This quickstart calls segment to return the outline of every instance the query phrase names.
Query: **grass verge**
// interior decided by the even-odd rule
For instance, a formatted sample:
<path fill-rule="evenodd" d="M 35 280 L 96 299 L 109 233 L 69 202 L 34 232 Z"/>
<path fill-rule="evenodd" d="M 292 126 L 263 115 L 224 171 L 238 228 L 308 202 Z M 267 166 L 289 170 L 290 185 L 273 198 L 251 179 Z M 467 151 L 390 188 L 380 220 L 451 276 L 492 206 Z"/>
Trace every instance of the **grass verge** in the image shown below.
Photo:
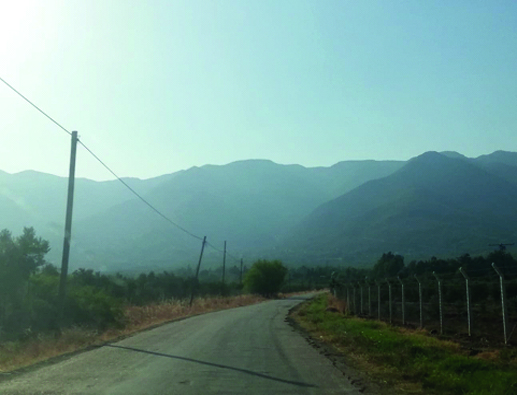
<path fill-rule="evenodd" d="M 293 317 L 301 326 L 323 342 L 329 343 L 345 355 L 347 360 L 360 370 L 365 371 L 374 379 L 385 384 L 389 389 L 389 393 L 497 395 L 517 394 L 517 350 L 508 349 L 487 351 L 474 356 L 469 356 L 469 350 L 462 349 L 459 344 L 430 337 L 424 332 L 395 327 L 382 322 L 346 316 L 340 312 L 339 301 L 325 293 L 293 312 Z"/>
<path fill-rule="evenodd" d="M 83 328 L 71 328 L 63 330 L 60 336 L 48 334 L 40 335 L 22 341 L 10 342 L 0 344 L 0 372 L 5 373 L 59 356 L 118 339 L 155 326 L 179 319 L 199 314 L 258 303 L 266 299 L 256 295 L 243 295 L 232 297 L 220 297 L 196 298 L 191 308 L 186 301 L 174 301 L 158 303 L 144 306 L 126 306 L 125 311 L 125 324 L 123 328 L 116 329 L 112 328 L 102 332 L 93 331 Z"/>

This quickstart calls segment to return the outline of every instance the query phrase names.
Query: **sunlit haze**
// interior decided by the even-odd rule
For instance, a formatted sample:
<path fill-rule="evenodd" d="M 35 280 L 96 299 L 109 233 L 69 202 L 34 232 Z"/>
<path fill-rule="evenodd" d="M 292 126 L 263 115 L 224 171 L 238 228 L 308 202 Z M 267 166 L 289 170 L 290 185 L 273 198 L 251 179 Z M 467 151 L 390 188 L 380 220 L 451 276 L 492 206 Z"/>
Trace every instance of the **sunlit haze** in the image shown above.
<path fill-rule="evenodd" d="M 120 175 L 147 178 L 205 164 L 223 164 L 242 159 L 260 158 L 309 166 L 328 166 L 345 159 L 407 159 L 426 151 L 457 151 L 473 157 L 499 150 L 517 151 L 517 73 L 517 3 L 512 1 L 473 2 L 469 1 L 247 1 L 114 1 L 10 1 L 2 0 L 0 8 L 0 75 L 69 130 L 78 130 L 81 140 Z M 0 86 L 0 170 L 12 173 L 30 169 L 64 176 L 68 172 L 70 138 L 2 83 Z M 78 152 L 77 175 L 98 180 L 114 178 L 81 147 Z"/>

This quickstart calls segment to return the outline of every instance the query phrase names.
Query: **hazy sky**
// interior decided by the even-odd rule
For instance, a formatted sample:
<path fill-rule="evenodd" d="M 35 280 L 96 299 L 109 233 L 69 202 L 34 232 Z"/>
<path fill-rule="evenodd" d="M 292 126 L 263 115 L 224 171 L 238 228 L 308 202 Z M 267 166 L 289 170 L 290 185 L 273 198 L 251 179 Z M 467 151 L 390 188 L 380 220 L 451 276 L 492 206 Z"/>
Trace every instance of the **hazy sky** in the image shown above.
<path fill-rule="evenodd" d="M 16 87 L 68 129 L 78 130 L 82 141 L 121 175 L 145 178 L 205 164 L 223 164 L 242 159 L 265 158 L 280 163 L 297 163 L 307 166 L 327 166 L 346 159 L 407 159 L 428 150 L 454 150 L 473 157 L 500 149 L 517 152 L 517 1 L 319 1 L 286 0 L 152 1 L 0 0 L 0 76 Z M 11 173 L 31 169 L 61 175 L 68 173 L 69 137 L 0 83 L 0 169 Z M 98 180 L 113 178 L 80 147 L 76 174 Z"/>

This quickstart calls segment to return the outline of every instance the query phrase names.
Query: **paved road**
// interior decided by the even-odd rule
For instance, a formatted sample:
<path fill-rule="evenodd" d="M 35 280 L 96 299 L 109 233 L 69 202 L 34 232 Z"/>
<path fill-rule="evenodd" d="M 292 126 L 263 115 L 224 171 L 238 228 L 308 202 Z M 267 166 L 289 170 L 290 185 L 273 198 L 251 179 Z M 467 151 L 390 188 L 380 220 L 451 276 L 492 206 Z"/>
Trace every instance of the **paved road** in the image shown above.
<path fill-rule="evenodd" d="M 356 388 L 347 382 L 342 373 L 335 368 L 329 360 L 309 345 L 303 337 L 284 321 L 288 310 L 302 300 L 299 298 L 276 300 L 255 305 L 206 314 L 168 324 L 123 340 L 75 356 L 55 364 L 22 374 L 0 383 L 0 395 L 37 394 L 107 394 L 111 395 L 154 394 L 250 394 L 359 394 Z"/>

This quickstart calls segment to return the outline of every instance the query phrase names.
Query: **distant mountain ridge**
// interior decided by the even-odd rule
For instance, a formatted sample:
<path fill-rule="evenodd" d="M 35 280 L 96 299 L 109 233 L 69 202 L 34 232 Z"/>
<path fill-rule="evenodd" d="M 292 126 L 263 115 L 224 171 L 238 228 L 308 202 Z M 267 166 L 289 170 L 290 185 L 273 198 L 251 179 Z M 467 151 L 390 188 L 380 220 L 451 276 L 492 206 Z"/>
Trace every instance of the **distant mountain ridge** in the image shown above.
<path fill-rule="evenodd" d="M 400 167 L 402 163 L 386 162 L 384 166 L 376 162 L 342 164 L 331 168 L 307 168 L 297 165 L 279 165 L 270 161 L 253 160 L 236 162 L 221 166 L 210 165 L 192 168 L 177 176 L 172 182 L 162 183 L 147 194 L 146 198 L 167 216 L 200 237 L 207 235 L 210 242 L 221 248 L 224 240 L 228 240 L 228 246 L 232 251 L 246 254 L 272 246 L 308 213 L 324 202 L 361 184 L 366 179 L 385 176 Z M 120 255 L 111 257 L 121 264 L 136 265 L 151 255 L 163 264 L 181 265 L 192 260 L 199 248 L 199 241 L 189 237 L 158 218 L 139 202 L 132 200 L 124 203 L 101 215 L 77 224 L 79 239 L 93 240 L 97 250 L 107 251 L 112 250 L 111 245 L 116 245 Z M 205 254 L 206 261 L 220 264 L 220 254 L 208 249 Z M 128 244 L 128 234 L 139 242 Z M 153 246 L 151 250 L 140 245 Z M 103 230 L 94 235 L 96 228 Z M 129 218 L 127 212 L 133 213 Z"/>
<path fill-rule="evenodd" d="M 428 152 L 410 160 L 399 170 L 384 178 L 367 182 L 354 190 L 322 205 L 306 218 L 285 242 L 290 251 L 303 248 L 306 257 L 325 257 L 330 262 L 337 259 L 344 259 L 351 263 L 372 260 L 384 252 L 393 251 L 410 258 L 420 258 L 435 255 L 455 255 L 485 252 L 488 244 L 517 239 L 517 184 L 485 170 L 487 159 L 483 158 L 482 163 L 433 152 Z M 513 174 L 517 174 L 517 167 L 513 167 Z M 498 154 L 493 160 L 499 160 Z"/>
<path fill-rule="evenodd" d="M 199 236 L 207 236 L 210 243 L 221 248 L 224 240 L 228 241 L 229 250 L 250 260 L 260 257 L 282 258 L 290 264 L 318 264 L 346 262 L 357 264 L 372 264 L 381 252 L 393 251 L 411 257 L 484 251 L 487 244 L 513 240 L 517 235 L 513 225 L 517 215 L 517 153 L 497 151 L 492 154 L 470 159 L 456 152 L 425 153 L 408 161 L 344 161 L 329 167 L 306 168 L 299 165 L 281 165 L 265 160 L 240 161 L 221 166 L 206 165 L 146 180 L 129 178 L 124 180 L 173 221 Z M 165 221 L 135 197 L 117 181 L 99 182 L 77 179 L 72 238 L 71 267 L 90 267 L 103 270 L 148 269 L 172 268 L 196 263 L 201 243 Z M 59 262 L 62 241 L 67 179 L 35 172 L 11 174 L 0 171 L 0 227 L 19 233 L 23 226 L 34 226 L 39 235 L 51 241 L 51 261 Z M 221 265 L 220 252 L 207 248 L 204 261 L 208 265 Z"/>

